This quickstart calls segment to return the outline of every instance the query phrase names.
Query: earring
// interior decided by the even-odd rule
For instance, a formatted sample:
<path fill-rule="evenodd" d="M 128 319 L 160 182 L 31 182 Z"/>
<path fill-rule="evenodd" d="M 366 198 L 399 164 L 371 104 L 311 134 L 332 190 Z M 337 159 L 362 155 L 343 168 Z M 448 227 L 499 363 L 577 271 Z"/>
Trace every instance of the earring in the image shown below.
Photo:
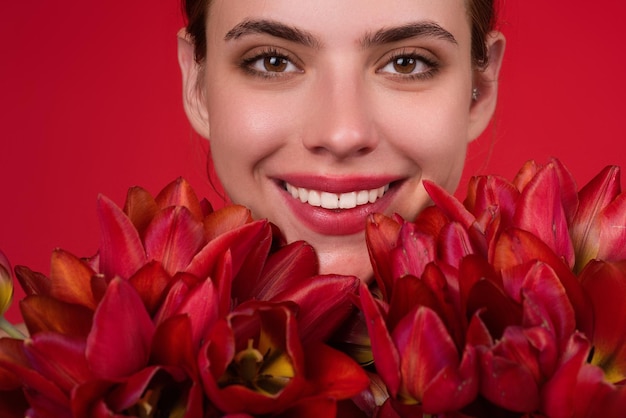
<path fill-rule="evenodd" d="M 472 99 L 473 101 L 477 101 L 479 97 L 479 93 L 478 88 L 474 87 L 472 90 Z"/>
<path fill-rule="evenodd" d="M 473 88 L 472 91 L 472 99 L 473 101 L 477 101 L 479 97 L 479 93 L 478 88 Z"/>

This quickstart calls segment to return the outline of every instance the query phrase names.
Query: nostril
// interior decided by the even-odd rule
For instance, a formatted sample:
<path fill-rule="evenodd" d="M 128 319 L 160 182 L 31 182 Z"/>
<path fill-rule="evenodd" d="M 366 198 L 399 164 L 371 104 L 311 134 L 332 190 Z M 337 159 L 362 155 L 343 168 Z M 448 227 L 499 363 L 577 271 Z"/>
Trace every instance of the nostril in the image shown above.
<path fill-rule="evenodd" d="M 357 150 L 356 155 L 360 156 L 364 156 L 372 152 L 375 149 L 372 147 L 362 147 L 361 149 Z"/>

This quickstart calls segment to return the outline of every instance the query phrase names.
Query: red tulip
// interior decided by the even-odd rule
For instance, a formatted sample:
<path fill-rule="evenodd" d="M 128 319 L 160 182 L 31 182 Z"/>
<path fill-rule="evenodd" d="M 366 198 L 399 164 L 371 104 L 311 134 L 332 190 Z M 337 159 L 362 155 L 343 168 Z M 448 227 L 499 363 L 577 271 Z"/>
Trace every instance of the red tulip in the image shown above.
<path fill-rule="evenodd" d="M 565 417 L 583 418 L 602 417 L 617 418 L 622 417 L 626 406 L 626 389 L 623 385 L 615 386 L 606 381 L 600 368 L 587 363 L 591 348 L 588 340 L 582 334 L 574 333 L 571 338 L 564 352 L 558 368 L 550 380 L 544 386 L 542 396 L 542 409 L 547 416 L 556 418 Z"/>
<path fill-rule="evenodd" d="M 401 222 L 397 219 L 393 219 L 381 214 L 374 214 L 369 216 L 366 226 L 366 241 L 375 278 L 385 300 L 390 293 L 394 278 L 395 260 L 393 259 L 392 252 L 397 246 L 397 242 L 401 228 Z"/>
<path fill-rule="evenodd" d="M 109 414 L 130 412 L 145 407 L 171 408 L 163 401 L 166 395 L 160 391 L 168 386 L 188 389 L 176 392 L 172 400 L 183 404 L 175 407 L 186 411 L 201 410 L 200 391 L 192 339 L 192 325 L 188 318 L 177 317 L 165 322 L 156 329 L 138 294 L 127 281 L 117 278 L 110 283 L 102 300 L 96 309 L 92 328 L 87 337 L 73 337 L 47 331 L 38 333 L 24 343 L 24 352 L 28 362 L 21 365 L 14 363 L 12 371 L 22 383 L 31 388 L 26 396 L 35 416 L 104 416 Z M 145 399 L 146 394 L 152 394 L 151 399 Z"/>
<path fill-rule="evenodd" d="M 392 398 L 405 405 L 419 405 L 427 413 L 440 413 L 457 410 L 467 405 L 474 400 L 478 390 L 477 361 L 475 349 L 467 346 L 461 356 L 446 327 L 435 312 L 425 306 L 417 306 L 399 320 L 396 326 L 390 329 L 386 321 L 386 316 L 380 305 L 373 297 L 365 285 L 361 285 L 360 299 L 372 342 L 372 349 L 377 370 L 383 380 L 387 385 Z"/>
<path fill-rule="evenodd" d="M 563 196 L 557 171 L 554 164 L 548 164 L 539 170 L 524 188 L 516 205 L 516 209 L 513 219 L 513 226 L 528 231 L 540 239 L 559 257 L 563 258 L 570 268 L 574 266 L 574 252 L 569 233 L 567 219 L 563 203 Z"/>
<path fill-rule="evenodd" d="M 355 395 L 367 386 L 368 380 L 362 369 L 345 355 L 318 343 L 312 343 L 305 347 L 301 346 L 298 336 L 297 324 L 290 305 L 264 302 L 250 302 L 240 306 L 226 318 L 217 322 L 202 350 L 199 364 L 206 393 L 209 399 L 221 410 L 230 414 L 242 413 L 255 414 L 276 414 L 291 408 L 303 399 L 312 398 L 345 399 Z"/>
<path fill-rule="evenodd" d="M 571 225 L 571 233 L 577 255 L 576 266 L 576 271 L 581 271 L 590 260 L 595 258 L 608 261 L 615 261 L 626 258 L 626 253 L 624 249 L 626 241 L 626 232 L 624 231 L 626 223 L 626 195 L 621 194 L 620 177 L 619 179 L 620 169 L 614 166 L 608 166 L 579 191 L 580 206 Z"/>
<path fill-rule="evenodd" d="M 483 231 L 487 231 L 493 229 L 493 225 L 504 228 L 512 225 L 512 218 L 515 211 L 515 206 L 520 194 L 518 188 L 506 179 L 496 176 L 481 176 L 471 178 L 469 183 L 467 196 L 464 202 L 465 207 L 475 216 L 478 223 Z"/>
<path fill-rule="evenodd" d="M 582 286 L 590 296 L 594 310 L 594 332 L 589 337 L 594 349 L 591 363 L 601 368 L 604 372 L 606 381 L 617 384 L 626 383 L 626 308 L 623 303 L 626 298 L 626 260 L 619 262 L 610 262 L 593 261 L 588 264 L 581 274 Z"/>
<path fill-rule="evenodd" d="M 481 393 L 493 403 L 511 411 L 524 412 L 533 412 L 539 409 L 541 396 L 542 386 L 557 370 L 560 357 L 575 329 L 574 312 L 564 289 L 554 271 L 544 264 L 536 263 L 527 267 L 524 275 L 519 278 L 520 284 L 514 287 L 519 289 L 519 295 L 523 310 L 523 319 L 520 325 L 507 327 L 502 338 L 489 349 L 481 348 Z"/>
<path fill-rule="evenodd" d="M 507 275 L 509 270 L 514 269 L 518 266 L 539 261 L 549 266 L 555 273 L 565 290 L 574 310 L 578 329 L 590 335 L 593 333 L 593 311 L 589 297 L 584 291 L 576 277 L 560 258 L 542 241 L 531 233 L 520 229 L 513 228 L 503 232 L 496 246 L 493 263 L 495 270 Z"/>

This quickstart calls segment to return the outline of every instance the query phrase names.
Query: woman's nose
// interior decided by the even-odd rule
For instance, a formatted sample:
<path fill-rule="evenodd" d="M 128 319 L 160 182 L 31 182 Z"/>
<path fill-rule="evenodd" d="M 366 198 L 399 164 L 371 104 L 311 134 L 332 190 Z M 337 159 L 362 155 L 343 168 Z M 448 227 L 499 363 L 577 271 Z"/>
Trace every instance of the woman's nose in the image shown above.
<path fill-rule="evenodd" d="M 303 141 L 304 145 L 309 151 L 320 155 L 327 154 L 338 160 L 365 155 L 373 151 L 379 142 L 374 127 L 374 119 L 370 109 L 370 101 L 362 80 L 354 79 L 347 80 L 346 77 L 338 78 L 319 80 L 318 84 L 313 89 L 314 100 L 310 109 L 309 122 L 309 127 L 304 135 Z"/>

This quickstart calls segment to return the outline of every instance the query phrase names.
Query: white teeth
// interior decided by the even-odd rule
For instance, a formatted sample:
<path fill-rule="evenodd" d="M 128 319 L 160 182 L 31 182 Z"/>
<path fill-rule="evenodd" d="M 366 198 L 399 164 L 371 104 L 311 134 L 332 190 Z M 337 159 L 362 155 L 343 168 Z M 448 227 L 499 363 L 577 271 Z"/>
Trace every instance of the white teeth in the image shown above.
<path fill-rule="evenodd" d="M 337 209 L 339 206 L 339 200 L 337 194 L 330 193 L 326 192 L 322 192 L 320 193 L 321 197 L 321 207 L 328 209 Z"/>
<path fill-rule="evenodd" d="M 360 205 L 365 204 L 369 202 L 369 192 L 366 190 L 362 190 L 357 193 L 356 202 L 357 205 Z"/>
<path fill-rule="evenodd" d="M 319 192 L 313 190 L 309 192 L 308 201 L 309 204 L 313 206 L 321 206 L 321 197 Z"/>
<path fill-rule="evenodd" d="M 376 189 L 355 191 L 346 193 L 333 193 L 296 187 L 286 182 L 286 189 L 294 198 L 310 205 L 327 209 L 350 209 L 363 204 L 373 203 L 383 196 L 389 188 L 389 184 Z"/>
<path fill-rule="evenodd" d="M 339 208 L 343 209 L 347 209 L 351 208 L 356 207 L 356 192 L 352 192 L 350 193 L 344 193 L 339 196 Z"/>

